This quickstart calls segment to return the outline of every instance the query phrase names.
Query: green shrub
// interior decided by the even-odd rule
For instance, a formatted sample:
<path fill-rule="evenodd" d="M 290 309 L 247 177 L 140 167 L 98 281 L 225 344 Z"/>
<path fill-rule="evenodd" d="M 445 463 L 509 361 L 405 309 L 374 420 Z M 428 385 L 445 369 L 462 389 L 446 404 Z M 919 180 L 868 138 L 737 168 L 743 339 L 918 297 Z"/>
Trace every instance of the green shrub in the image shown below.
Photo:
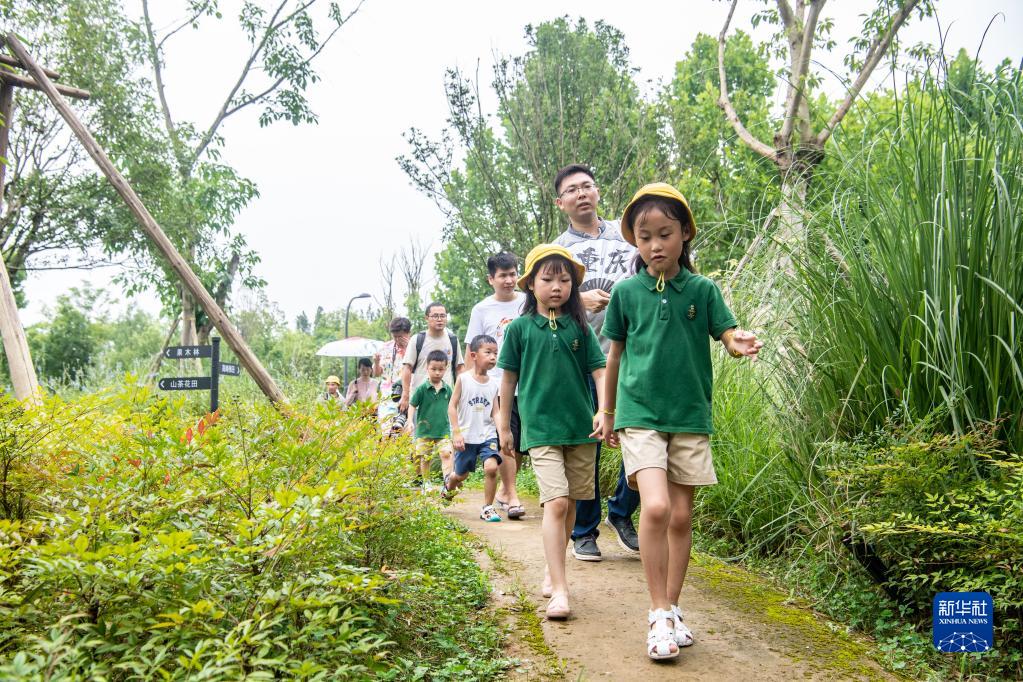
<path fill-rule="evenodd" d="M 407 441 L 379 442 L 374 421 L 325 409 L 281 415 L 264 402 L 230 402 L 221 413 L 196 420 L 181 416 L 185 401 L 156 397 L 146 387 L 128 386 L 116 392 L 82 398 L 69 405 L 52 398 L 41 409 L 18 412 L 0 401 L 0 412 L 36 429 L 40 436 L 20 449 L 29 455 L 13 460 L 19 476 L 12 479 L 27 502 L 27 512 L 0 522 L 0 677 L 24 679 L 366 679 L 473 679 L 492 676 L 501 669 L 499 629 L 484 607 L 489 588 L 460 532 L 423 498 L 401 486 L 407 478 Z M 74 414 L 74 418 L 47 424 L 53 414 Z"/>
<path fill-rule="evenodd" d="M 832 443 L 827 454 L 828 472 L 839 497 L 837 505 L 853 536 L 867 541 L 888 569 L 888 584 L 900 592 L 906 605 L 916 608 L 921 627 L 929 628 L 931 599 L 940 591 L 988 591 L 995 604 L 995 650 L 984 654 L 970 655 L 964 667 L 1018 677 L 1023 676 L 1023 465 L 1023 457 L 1002 451 L 990 428 L 978 429 L 962 436 L 936 435 L 925 437 L 889 427 L 853 443 Z"/>

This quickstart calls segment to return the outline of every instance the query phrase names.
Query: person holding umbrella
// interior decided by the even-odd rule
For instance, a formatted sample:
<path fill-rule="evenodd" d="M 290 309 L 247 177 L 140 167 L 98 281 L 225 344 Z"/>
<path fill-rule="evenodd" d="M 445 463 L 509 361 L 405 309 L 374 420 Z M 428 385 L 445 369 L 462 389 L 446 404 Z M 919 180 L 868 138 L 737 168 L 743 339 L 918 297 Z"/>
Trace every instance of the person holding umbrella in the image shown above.
<path fill-rule="evenodd" d="M 379 382 L 372 378 L 373 364 L 371 360 L 367 357 L 361 357 L 358 362 L 358 377 L 349 384 L 345 403 L 347 408 L 358 402 L 369 402 L 377 399 L 379 391 Z"/>

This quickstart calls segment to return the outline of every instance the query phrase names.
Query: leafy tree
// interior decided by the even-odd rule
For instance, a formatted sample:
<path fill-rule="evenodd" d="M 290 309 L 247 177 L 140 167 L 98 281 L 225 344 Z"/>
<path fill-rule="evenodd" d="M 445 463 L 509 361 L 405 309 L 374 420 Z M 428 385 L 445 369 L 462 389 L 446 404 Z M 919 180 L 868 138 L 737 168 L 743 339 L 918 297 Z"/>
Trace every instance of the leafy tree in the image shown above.
<path fill-rule="evenodd" d="M 54 314 L 48 323 L 30 328 L 26 334 L 40 374 L 47 381 L 61 383 L 81 383 L 85 378 L 87 370 L 93 365 L 99 344 L 90 318 L 100 293 L 86 286 L 86 289 L 72 289 L 70 294 L 58 297 Z"/>
<path fill-rule="evenodd" d="M 832 49 L 835 42 L 829 37 L 834 22 L 821 14 L 827 0 L 796 0 L 794 7 L 788 0 L 764 1 L 768 8 L 754 15 L 753 24 L 767 23 L 779 27 L 770 45 L 774 55 L 785 62 L 778 81 L 785 89 L 783 113 L 769 145 L 746 125 L 731 99 L 725 58 L 727 34 L 738 0 L 733 0 L 725 23 L 718 37 L 719 104 L 740 142 L 776 166 L 780 184 L 780 200 L 775 211 L 777 230 L 770 240 L 757 240 L 750 246 L 753 251 L 762 243 L 778 244 L 783 248 L 774 258 L 774 272 L 792 272 L 791 254 L 804 244 L 808 186 L 825 153 L 825 144 L 850 110 L 876 67 L 889 52 L 898 53 L 898 31 L 914 14 L 920 17 L 929 15 L 934 10 L 929 0 L 879 0 L 873 11 L 865 16 L 863 30 L 853 38 L 845 62 L 851 74 L 845 96 L 829 116 L 822 107 L 832 108 L 827 100 L 813 95 L 820 78 L 811 70 L 813 49 Z"/>
<path fill-rule="evenodd" d="M 499 250 L 509 250 L 522 257 L 534 244 L 550 240 L 564 229 L 564 221 L 554 204 L 553 179 L 559 167 L 576 162 L 592 165 L 602 189 L 604 213 L 616 216 L 637 186 L 657 174 L 661 157 L 655 111 L 641 99 L 622 32 L 601 21 L 591 28 L 582 18 L 574 24 L 564 17 L 525 29 L 529 50 L 522 56 L 497 60 L 492 87 L 500 103 L 495 117 L 482 112 L 479 83 L 455 69 L 448 70 L 444 83 L 450 112 L 449 126 L 436 141 L 414 127 L 406 136 L 412 151 L 397 160 L 417 188 L 436 202 L 445 215 L 444 248 L 437 258 L 438 298 L 446 303 L 457 325 L 465 321 L 471 304 L 487 293 L 484 270 L 485 258 Z M 456 167 L 455 152 L 464 152 L 464 163 Z"/>
<path fill-rule="evenodd" d="M 311 330 L 311 325 L 307 315 L 303 310 L 297 317 L 295 323 L 296 331 L 305 334 L 310 334 Z"/>
<path fill-rule="evenodd" d="M 118 0 L 0 0 L 0 19 L 23 37 L 38 60 L 59 72 L 63 81 L 90 90 L 93 98 L 76 106 L 78 113 L 149 206 L 158 207 L 165 203 L 167 156 L 155 136 L 157 111 L 147 94 L 148 83 L 135 74 L 139 66 L 138 33 L 124 15 Z M 90 266 L 121 254 L 110 242 L 103 257 L 96 261 L 90 248 L 102 244 L 112 234 L 125 232 L 124 222 L 131 220 L 104 178 L 96 172 L 82 147 L 69 139 L 64 123 L 43 95 L 20 88 L 16 95 L 10 140 L 11 144 L 0 226 L 0 248 L 20 300 L 25 301 L 21 285 L 29 267 L 46 269 Z M 138 235 L 131 227 L 132 240 Z"/>
<path fill-rule="evenodd" d="M 735 134 L 718 109 L 719 80 L 716 38 L 700 33 L 685 56 L 677 62 L 673 79 L 660 93 L 658 104 L 672 165 L 667 178 L 682 188 L 694 209 L 701 227 L 701 235 L 697 245 L 701 269 L 723 269 L 729 259 L 740 257 L 751 237 L 743 231 L 751 224 L 759 223 L 773 206 L 770 202 L 774 180 L 773 168 L 746 146 L 730 144 Z M 764 47 L 754 45 L 749 36 L 740 31 L 727 39 L 726 72 L 736 110 L 751 129 L 761 134 L 770 128 L 769 101 L 775 82 Z"/>
<path fill-rule="evenodd" d="M 175 119 L 165 84 L 165 48 L 167 41 L 186 28 L 197 28 L 206 21 L 223 19 L 217 0 L 186 0 L 185 16 L 161 33 L 154 25 L 149 0 L 141 0 L 143 36 L 163 123 L 163 134 L 173 156 L 172 171 L 176 192 L 163 226 L 219 303 L 223 307 L 237 278 L 249 289 L 263 284 L 252 272 L 259 256 L 247 248 L 243 236 L 230 233 L 236 214 L 258 193 L 254 185 L 218 160 L 224 144 L 222 125 L 231 117 L 250 108 L 259 109 L 259 123 L 263 126 L 283 119 L 296 125 L 317 121 L 304 94 L 308 86 L 319 80 L 312 63 L 360 8 L 361 0 L 349 12 L 342 9 L 340 3 L 315 0 L 276 0 L 268 6 L 248 0 L 242 3 L 237 19 L 249 44 L 231 88 L 224 94 L 216 114 L 203 126 Z M 183 319 L 182 344 L 207 341 L 213 323 L 204 317 L 190 294 L 181 285 L 172 289 L 162 286 L 165 301 L 172 297 L 179 300 Z M 176 279 L 168 275 L 157 276 L 150 270 L 139 270 L 130 285 L 138 289 Z M 315 16 L 315 10 L 323 8 L 322 16 Z M 325 35 L 316 30 L 326 25 Z"/>

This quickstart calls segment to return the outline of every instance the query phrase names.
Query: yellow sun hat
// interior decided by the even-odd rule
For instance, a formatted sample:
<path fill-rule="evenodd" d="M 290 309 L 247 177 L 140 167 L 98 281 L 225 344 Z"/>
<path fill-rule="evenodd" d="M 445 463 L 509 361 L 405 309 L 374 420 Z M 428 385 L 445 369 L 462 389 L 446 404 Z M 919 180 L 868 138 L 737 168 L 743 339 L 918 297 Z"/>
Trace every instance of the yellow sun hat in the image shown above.
<path fill-rule="evenodd" d="M 338 377 L 334 375 L 331 375 L 326 378 L 325 383 L 325 384 L 334 383 L 340 385 L 341 381 Z"/>
<path fill-rule="evenodd" d="M 586 269 L 584 265 L 575 259 L 573 255 L 564 247 L 556 244 L 540 244 L 533 248 L 526 257 L 524 273 L 519 279 L 517 283 L 520 290 L 526 291 L 526 282 L 535 268 L 538 262 L 547 257 L 554 255 L 562 256 L 568 260 L 575 269 L 574 285 L 579 287 L 585 276 Z"/>
<path fill-rule="evenodd" d="M 675 187 L 667 183 L 659 182 L 645 185 L 637 191 L 623 212 L 620 226 L 623 237 L 631 244 L 635 246 L 636 242 L 630 213 L 636 203 L 645 196 L 658 196 L 678 200 L 683 206 L 688 216 L 690 228 L 690 238 L 695 237 L 697 231 L 694 217 L 687 200 Z"/>

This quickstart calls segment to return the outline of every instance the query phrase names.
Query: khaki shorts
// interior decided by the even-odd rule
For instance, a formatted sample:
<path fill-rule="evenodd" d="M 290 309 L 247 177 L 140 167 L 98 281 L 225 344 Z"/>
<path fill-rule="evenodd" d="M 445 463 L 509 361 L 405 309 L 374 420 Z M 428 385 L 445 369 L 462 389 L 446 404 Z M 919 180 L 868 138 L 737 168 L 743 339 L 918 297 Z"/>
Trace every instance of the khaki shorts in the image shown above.
<path fill-rule="evenodd" d="M 418 460 L 432 460 L 434 455 L 439 457 L 443 454 L 452 455 L 453 451 L 452 443 L 448 437 L 436 439 L 432 438 L 417 438 L 415 441 L 415 453 Z"/>
<path fill-rule="evenodd" d="M 564 446 L 540 446 L 528 449 L 540 493 L 539 501 L 542 506 L 546 501 L 561 497 L 567 497 L 577 500 L 592 500 L 595 496 L 596 443 Z"/>
<path fill-rule="evenodd" d="M 665 469 L 669 481 L 681 485 L 703 486 L 716 484 L 717 480 L 713 464 L 708 434 L 686 433 L 668 433 L 639 428 L 626 428 L 619 431 L 623 460 L 628 486 L 638 490 L 635 475 L 640 469 L 653 468 Z"/>

